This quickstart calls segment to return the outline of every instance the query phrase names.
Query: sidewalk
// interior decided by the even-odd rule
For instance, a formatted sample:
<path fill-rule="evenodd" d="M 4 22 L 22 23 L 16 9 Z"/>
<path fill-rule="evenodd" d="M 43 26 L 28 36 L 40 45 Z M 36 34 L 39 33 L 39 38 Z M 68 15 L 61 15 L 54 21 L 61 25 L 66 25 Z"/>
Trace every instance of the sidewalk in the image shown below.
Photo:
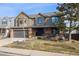
<path fill-rule="evenodd" d="M 23 49 L 11 48 L 4 47 L 0 47 L 0 52 L 4 52 L 14 54 L 17 56 L 17 55 L 24 56 L 70 56 L 70 55 L 58 53 L 46 52 L 42 51 L 30 50 Z"/>

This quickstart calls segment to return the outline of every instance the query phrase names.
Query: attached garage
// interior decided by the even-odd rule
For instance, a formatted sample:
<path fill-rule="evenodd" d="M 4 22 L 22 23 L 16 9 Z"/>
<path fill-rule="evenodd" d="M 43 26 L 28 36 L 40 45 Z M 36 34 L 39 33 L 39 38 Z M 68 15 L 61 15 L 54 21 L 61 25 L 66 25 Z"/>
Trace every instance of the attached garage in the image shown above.
<path fill-rule="evenodd" d="M 26 30 L 21 30 L 17 29 L 19 30 L 14 30 L 13 33 L 13 37 L 16 38 L 27 38 L 28 36 L 28 31 Z"/>

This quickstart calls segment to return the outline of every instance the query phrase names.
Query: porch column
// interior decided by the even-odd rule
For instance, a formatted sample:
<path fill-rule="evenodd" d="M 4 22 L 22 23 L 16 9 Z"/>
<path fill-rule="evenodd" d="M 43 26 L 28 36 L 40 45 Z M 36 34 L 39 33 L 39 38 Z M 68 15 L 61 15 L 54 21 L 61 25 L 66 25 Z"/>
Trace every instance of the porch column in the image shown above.
<path fill-rule="evenodd" d="M 10 38 L 13 38 L 13 29 L 10 29 Z"/>
<path fill-rule="evenodd" d="M 32 38 L 32 28 L 29 28 L 29 38 Z"/>

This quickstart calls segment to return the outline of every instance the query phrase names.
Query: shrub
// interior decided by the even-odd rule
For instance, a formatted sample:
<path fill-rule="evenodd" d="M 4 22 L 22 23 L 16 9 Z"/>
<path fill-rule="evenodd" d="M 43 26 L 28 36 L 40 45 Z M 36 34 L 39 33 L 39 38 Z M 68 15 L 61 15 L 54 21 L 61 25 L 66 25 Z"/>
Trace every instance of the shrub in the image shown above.
<path fill-rule="evenodd" d="M 37 39 L 43 39 L 43 37 L 39 36 L 38 35 Z"/>

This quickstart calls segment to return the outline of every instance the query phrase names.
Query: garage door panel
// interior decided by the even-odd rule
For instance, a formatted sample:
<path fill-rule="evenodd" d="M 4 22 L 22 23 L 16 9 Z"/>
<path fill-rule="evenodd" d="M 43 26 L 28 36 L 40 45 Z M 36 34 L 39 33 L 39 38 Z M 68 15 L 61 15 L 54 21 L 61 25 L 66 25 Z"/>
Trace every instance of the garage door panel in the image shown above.
<path fill-rule="evenodd" d="M 15 30 L 14 33 L 14 38 L 24 38 L 24 31 L 22 30 Z"/>

